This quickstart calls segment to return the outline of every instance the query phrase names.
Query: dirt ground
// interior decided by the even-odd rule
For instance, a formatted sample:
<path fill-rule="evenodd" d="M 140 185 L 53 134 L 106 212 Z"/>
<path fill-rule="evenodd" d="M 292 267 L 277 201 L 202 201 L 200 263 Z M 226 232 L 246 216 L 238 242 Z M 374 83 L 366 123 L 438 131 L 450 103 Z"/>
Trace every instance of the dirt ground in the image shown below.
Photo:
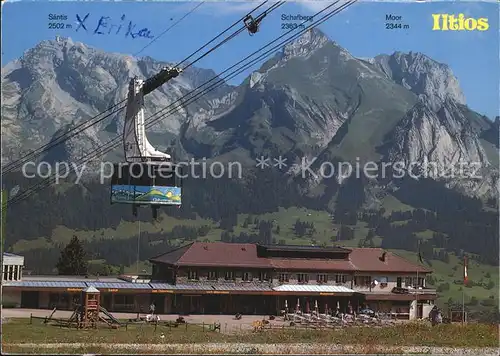
<path fill-rule="evenodd" d="M 234 333 L 239 331 L 250 330 L 253 328 L 252 323 L 258 320 L 269 319 L 269 316 L 255 315 L 244 315 L 240 320 L 236 320 L 233 315 L 183 315 L 183 317 L 188 324 L 206 324 L 221 323 L 221 332 L 226 333 Z M 35 317 L 45 317 L 50 315 L 52 311 L 50 310 L 38 309 L 22 309 L 17 308 L 13 309 L 2 309 L 2 318 L 30 318 L 31 315 Z M 137 317 L 137 313 L 112 313 L 113 316 L 118 319 L 129 319 Z M 175 320 L 180 316 L 176 314 L 159 314 L 160 320 L 163 321 Z M 281 328 L 283 326 L 284 322 L 282 317 L 276 317 L 275 320 L 270 321 L 271 327 Z M 73 311 L 56 311 L 53 317 L 60 318 L 69 318 Z"/>

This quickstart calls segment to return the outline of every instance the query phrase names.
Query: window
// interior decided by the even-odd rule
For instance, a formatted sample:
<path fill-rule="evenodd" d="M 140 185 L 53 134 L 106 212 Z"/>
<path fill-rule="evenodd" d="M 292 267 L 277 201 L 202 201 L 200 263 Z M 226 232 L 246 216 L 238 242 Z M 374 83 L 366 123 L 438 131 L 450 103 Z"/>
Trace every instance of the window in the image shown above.
<path fill-rule="evenodd" d="M 287 273 L 280 273 L 279 277 L 279 281 L 282 282 L 287 282 L 289 281 L 289 277 Z"/>
<path fill-rule="evenodd" d="M 209 271 L 208 275 L 208 279 L 211 280 L 217 280 L 218 278 L 218 273 L 215 271 Z"/>
<path fill-rule="evenodd" d="M 143 186 L 151 186 L 153 182 L 152 181 L 150 169 L 151 165 L 146 164 L 135 163 L 128 166 L 129 168 L 130 185 Z"/>
<path fill-rule="evenodd" d="M 335 277 L 335 282 L 338 284 L 345 284 L 347 281 L 347 277 L 346 275 L 338 274 Z"/>
<path fill-rule="evenodd" d="M 175 169 L 169 164 L 164 164 L 160 166 L 153 166 L 151 167 L 153 174 L 153 184 L 159 186 L 176 186 L 175 177 Z M 181 171 L 177 173 L 182 174 Z"/>
<path fill-rule="evenodd" d="M 317 277 L 317 282 L 320 283 L 326 283 L 328 281 L 328 277 L 327 274 L 318 274 Z"/>
<path fill-rule="evenodd" d="M 57 293 L 49 293 L 49 307 L 52 308 L 56 307 L 59 303 L 59 294 Z"/>
<path fill-rule="evenodd" d="M 383 288 L 387 286 L 388 284 L 388 278 L 386 277 L 380 277 L 379 281 L 380 283 L 380 287 Z"/>
<path fill-rule="evenodd" d="M 191 280 L 199 280 L 197 271 L 189 270 L 188 273 L 188 279 Z"/>
<path fill-rule="evenodd" d="M 308 283 L 309 279 L 309 278 L 308 274 L 303 273 L 299 273 L 297 276 L 298 282 L 301 283 Z"/>
<path fill-rule="evenodd" d="M 228 280 L 234 280 L 234 273 L 232 271 L 228 271 L 226 272 L 225 273 L 225 279 Z"/>
<path fill-rule="evenodd" d="M 422 287 L 425 287 L 425 278 L 421 278 L 419 277 L 418 281 L 418 285 Z"/>
<path fill-rule="evenodd" d="M 133 305 L 134 303 L 134 295 L 128 295 L 120 294 L 116 294 L 114 297 L 115 301 L 114 299 L 115 304 L 126 305 Z"/>
<path fill-rule="evenodd" d="M 6 280 L 8 279 L 8 267 L 9 266 L 5 265 L 3 267 L 3 279 Z"/>
<path fill-rule="evenodd" d="M 417 286 L 419 287 L 423 287 L 424 285 L 424 278 L 418 277 L 420 278 L 413 278 L 413 285 L 417 287 Z"/>
<path fill-rule="evenodd" d="M 405 280 L 405 287 L 411 287 L 412 285 L 412 278 L 410 277 L 406 277 Z"/>
<path fill-rule="evenodd" d="M 252 279 L 252 274 L 249 272 L 244 272 L 243 275 L 243 281 L 251 281 Z"/>
<path fill-rule="evenodd" d="M 397 288 L 402 288 L 402 279 L 401 277 L 397 277 Z"/>
<path fill-rule="evenodd" d="M 367 286 L 371 284 L 371 277 L 369 276 L 357 276 L 355 279 L 355 285 L 360 286 Z"/>
<path fill-rule="evenodd" d="M 8 280 L 13 280 L 13 268 L 14 270 L 13 266 L 9 266 L 9 273 Z"/>
<path fill-rule="evenodd" d="M 262 281 L 267 281 L 269 280 L 269 276 L 267 272 L 260 272 L 259 276 L 259 280 Z"/>
<path fill-rule="evenodd" d="M 13 278 L 14 280 L 18 280 L 18 268 L 20 268 L 16 265 L 15 267 L 14 265 L 14 274 Z"/>
<path fill-rule="evenodd" d="M 416 286 L 423 287 L 424 285 L 424 279 L 423 277 L 419 277 L 418 279 L 415 277 L 406 277 L 405 280 L 405 287 L 414 287 L 412 288 L 418 287 Z"/>

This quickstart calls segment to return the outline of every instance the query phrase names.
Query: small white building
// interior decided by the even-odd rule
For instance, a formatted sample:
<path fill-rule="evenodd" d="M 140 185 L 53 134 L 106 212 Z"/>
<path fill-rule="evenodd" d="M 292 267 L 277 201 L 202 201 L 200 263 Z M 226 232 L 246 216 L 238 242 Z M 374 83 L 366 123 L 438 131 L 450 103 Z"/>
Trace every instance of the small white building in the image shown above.
<path fill-rule="evenodd" d="M 2 257 L 2 281 L 20 281 L 22 278 L 22 273 L 24 266 L 24 257 L 9 253 L 4 252 Z"/>

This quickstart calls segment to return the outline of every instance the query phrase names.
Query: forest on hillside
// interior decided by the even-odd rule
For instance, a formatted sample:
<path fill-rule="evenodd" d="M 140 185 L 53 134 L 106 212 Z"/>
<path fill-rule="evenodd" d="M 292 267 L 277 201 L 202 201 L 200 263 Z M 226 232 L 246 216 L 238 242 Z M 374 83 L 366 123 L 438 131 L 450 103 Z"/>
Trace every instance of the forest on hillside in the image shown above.
<path fill-rule="evenodd" d="M 398 182 L 398 189 L 392 193 L 399 201 L 416 209 L 412 211 L 396 211 L 386 215 L 384 209 L 372 210 L 363 209 L 366 196 L 367 183 L 363 179 L 351 178 L 341 185 L 329 181 L 322 197 L 309 197 L 300 193 L 303 182 L 296 183 L 279 173 L 270 171 L 248 173 L 243 180 L 223 179 L 185 180 L 183 188 L 183 204 L 181 209 L 173 208 L 163 209 L 168 215 L 182 219 L 201 217 L 216 221 L 226 233 L 221 236 L 222 241 L 279 243 L 271 237 L 272 224 L 261 223 L 256 234 L 241 234 L 235 237 L 231 230 L 236 223 L 238 213 L 257 215 L 275 211 L 280 207 L 303 207 L 316 210 L 327 210 L 330 198 L 336 196 L 332 222 L 341 225 L 340 239 L 349 239 L 351 227 L 362 221 L 367 223 L 371 235 L 382 238 L 382 247 L 417 251 L 417 233 L 427 230 L 434 232 L 434 238 L 423 241 L 422 246 L 425 253 L 430 255 L 433 247 L 459 255 L 464 252 L 470 253 L 483 263 L 499 265 L 498 216 L 495 210 L 485 210 L 480 200 L 466 197 L 432 180 L 421 180 L 403 179 Z M 109 186 L 90 182 L 79 185 L 68 185 L 45 189 L 8 208 L 6 250 L 20 239 L 31 240 L 43 236 L 50 237 L 53 229 L 60 224 L 74 230 L 94 230 L 117 227 L 122 220 L 134 221 L 130 206 L 110 205 Z M 136 241 L 116 238 L 116 240 L 104 239 L 89 242 L 86 248 L 112 264 L 127 265 L 135 260 Z M 184 240 L 203 238 L 198 233 L 178 229 L 158 236 L 145 235 L 140 249 L 147 257 L 160 249 L 168 248 L 173 235 L 178 235 Z M 57 251 L 35 250 L 26 251 L 26 259 L 33 262 L 53 260 Z M 4 180 L 11 186 L 19 184 L 22 191 L 28 182 L 11 175 Z M 150 214 L 140 214 L 140 220 L 151 222 Z M 311 228 L 297 224 L 298 234 Z"/>

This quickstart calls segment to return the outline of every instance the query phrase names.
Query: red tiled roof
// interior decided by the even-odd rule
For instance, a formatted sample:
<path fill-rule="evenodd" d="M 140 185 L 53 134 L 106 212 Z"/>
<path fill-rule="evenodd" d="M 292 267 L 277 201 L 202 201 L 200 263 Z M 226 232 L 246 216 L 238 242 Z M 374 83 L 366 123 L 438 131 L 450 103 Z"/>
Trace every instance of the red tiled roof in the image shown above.
<path fill-rule="evenodd" d="M 238 267 L 271 268 L 271 266 L 268 259 L 257 257 L 257 246 L 254 244 L 242 244 L 218 242 L 219 243 L 208 243 L 194 242 L 191 246 L 179 259 L 176 264 L 179 266 L 205 266 Z"/>
<path fill-rule="evenodd" d="M 256 244 L 246 244 L 217 242 L 211 243 L 194 242 L 190 244 L 151 259 L 151 261 L 180 266 L 204 266 L 260 268 L 267 268 L 295 270 L 351 271 L 368 272 L 417 272 L 432 272 L 430 270 L 394 254 L 379 248 L 355 248 L 351 250 L 349 260 L 286 258 L 264 258 L 258 257 Z M 378 259 L 386 251 L 385 262 Z"/>
<path fill-rule="evenodd" d="M 431 272 L 433 271 L 416 263 L 413 263 L 393 253 L 384 250 L 380 248 L 353 248 L 350 254 L 350 258 L 356 267 L 356 270 L 361 271 L 384 272 L 417 272 L 422 273 Z M 385 263 L 379 259 L 385 251 Z"/>

